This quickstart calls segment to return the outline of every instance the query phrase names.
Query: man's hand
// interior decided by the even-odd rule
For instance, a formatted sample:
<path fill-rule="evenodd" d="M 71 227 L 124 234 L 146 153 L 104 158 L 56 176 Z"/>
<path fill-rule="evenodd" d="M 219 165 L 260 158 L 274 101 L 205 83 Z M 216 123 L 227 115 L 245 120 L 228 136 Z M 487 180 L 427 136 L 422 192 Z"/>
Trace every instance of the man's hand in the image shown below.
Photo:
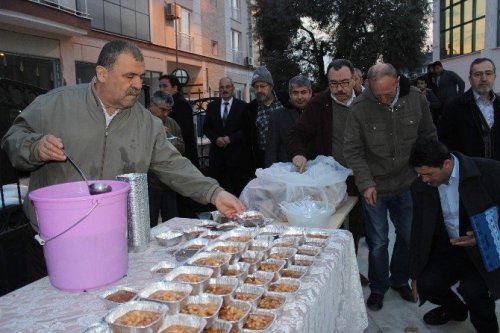
<path fill-rule="evenodd" d="M 416 302 L 418 302 L 419 298 L 419 296 L 417 286 L 417 280 L 412 280 L 411 284 L 412 294 L 415 301 Z"/>
<path fill-rule="evenodd" d="M 64 148 L 63 143 L 61 139 L 49 134 L 42 137 L 40 140 L 37 148 L 39 157 L 43 161 L 66 161 L 66 156 L 63 149 Z"/>
<path fill-rule="evenodd" d="M 476 241 L 473 231 L 467 231 L 465 236 L 460 237 L 452 239 L 450 239 L 451 244 L 453 245 L 460 246 L 464 246 L 471 247 L 476 245 Z"/>
<path fill-rule="evenodd" d="M 226 145 L 227 145 L 231 142 L 229 136 L 226 136 L 222 138 L 225 144 Z"/>
<path fill-rule="evenodd" d="M 364 190 L 363 195 L 364 199 L 369 206 L 374 207 L 375 207 L 377 199 L 377 192 L 375 187 L 373 185 L 372 187 L 368 187 L 368 188 Z"/>
<path fill-rule="evenodd" d="M 292 162 L 295 166 L 297 170 L 299 173 L 303 173 L 305 171 L 307 160 L 304 156 L 300 155 L 297 155 L 293 157 Z"/>
<path fill-rule="evenodd" d="M 225 216 L 230 218 L 234 218 L 237 213 L 242 213 L 245 209 L 243 204 L 240 200 L 230 193 L 224 190 L 219 193 L 215 199 L 215 205 L 218 210 Z"/>
<path fill-rule="evenodd" d="M 216 145 L 221 148 L 223 148 L 225 146 L 225 142 L 223 137 L 218 137 L 216 140 Z"/>

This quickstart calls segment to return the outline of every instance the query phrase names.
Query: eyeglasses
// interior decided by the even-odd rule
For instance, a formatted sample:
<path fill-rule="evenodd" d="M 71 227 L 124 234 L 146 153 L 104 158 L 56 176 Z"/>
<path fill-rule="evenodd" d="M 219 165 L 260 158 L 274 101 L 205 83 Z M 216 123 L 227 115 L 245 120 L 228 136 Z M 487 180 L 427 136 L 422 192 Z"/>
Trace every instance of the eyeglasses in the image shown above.
<path fill-rule="evenodd" d="M 488 78 L 494 77 L 495 73 L 494 71 L 484 71 L 486 72 L 478 71 L 480 72 L 476 72 L 472 73 L 472 76 L 479 79 L 485 76 Z"/>
<path fill-rule="evenodd" d="M 337 81 L 329 81 L 329 86 L 333 88 L 335 88 L 339 87 L 339 86 L 343 88 L 347 88 L 351 82 L 350 80 L 344 80 L 339 82 Z"/>

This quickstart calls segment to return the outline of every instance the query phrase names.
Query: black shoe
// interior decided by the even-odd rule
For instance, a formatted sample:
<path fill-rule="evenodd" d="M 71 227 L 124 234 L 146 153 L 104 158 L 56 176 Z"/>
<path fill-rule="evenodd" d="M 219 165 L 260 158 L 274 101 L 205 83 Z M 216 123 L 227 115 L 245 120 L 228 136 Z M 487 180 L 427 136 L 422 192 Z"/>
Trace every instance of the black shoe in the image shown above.
<path fill-rule="evenodd" d="M 371 293 L 367 301 L 367 307 L 371 310 L 376 311 L 380 310 L 383 306 L 383 303 L 384 295 L 379 294 Z"/>
<path fill-rule="evenodd" d="M 461 321 L 465 321 L 468 315 L 467 312 L 460 314 L 461 313 L 450 312 L 446 311 L 442 306 L 435 308 L 426 313 L 423 317 L 424 322 L 429 325 L 441 325 L 446 324 L 449 320 Z"/>
<path fill-rule="evenodd" d="M 405 286 L 395 287 L 390 287 L 394 290 L 398 292 L 401 298 L 407 301 L 411 302 L 415 302 L 415 300 L 413 296 L 411 288 L 407 285 L 403 285 Z"/>
<path fill-rule="evenodd" d="M 364 275 L 360 273 L 360 281 L 362 286 L 368 286 L 370 282 Z"/>

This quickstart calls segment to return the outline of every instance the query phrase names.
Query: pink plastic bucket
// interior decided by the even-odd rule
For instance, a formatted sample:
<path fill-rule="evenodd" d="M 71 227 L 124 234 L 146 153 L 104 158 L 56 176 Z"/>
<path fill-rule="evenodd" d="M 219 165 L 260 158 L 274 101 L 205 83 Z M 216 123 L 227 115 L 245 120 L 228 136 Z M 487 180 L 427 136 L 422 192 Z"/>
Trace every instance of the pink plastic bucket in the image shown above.
<path fill-rule="evenodd" d="M 81 291 L 98 288 L 119 280 L 126 275 L 128 268 L 127 227 L 127 196 L 130 187 L 128 183 L 119 181 L 105 180 L 106 183 L 112 186 L 112 192 L 90 196 L 85 182 L 74 182 L 55 185 L 42 188 L 33 191 L 28 195 L 34 204 L 36 210 L 42 243 L 50 281 L 55 288 L 68 291 Z"/>

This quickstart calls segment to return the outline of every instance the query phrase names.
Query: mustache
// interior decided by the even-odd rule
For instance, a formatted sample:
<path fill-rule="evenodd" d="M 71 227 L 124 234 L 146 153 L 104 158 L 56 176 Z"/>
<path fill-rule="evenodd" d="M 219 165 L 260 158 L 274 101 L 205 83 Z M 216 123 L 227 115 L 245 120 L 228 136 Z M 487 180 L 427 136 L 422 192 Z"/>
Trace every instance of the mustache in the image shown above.
<path fill-rule="evenodd" d="M 136 97 L 140 95 L 141 91 L 142 90 L 138 89 L 131 88 L 127 90 L 126 95 L 129 96 L 136 96 Z"/>

